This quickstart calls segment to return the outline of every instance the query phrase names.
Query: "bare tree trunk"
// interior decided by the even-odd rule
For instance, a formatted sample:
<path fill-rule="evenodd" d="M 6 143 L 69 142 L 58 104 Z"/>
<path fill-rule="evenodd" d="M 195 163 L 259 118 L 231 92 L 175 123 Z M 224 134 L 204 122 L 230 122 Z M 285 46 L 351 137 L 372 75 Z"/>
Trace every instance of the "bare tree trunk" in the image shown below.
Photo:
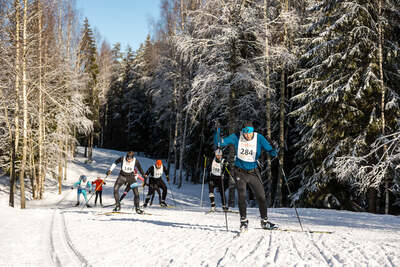
<path fill-rule="evenodd" d="M 176 117 L 175 125 L 174 142 L 174 178 L 173 183 L 176 184 L 176 173 L 178 161 L 178 144 L 177 140 L 179 132 L 181 117 L 181 112 L 180 107 L 181 109 L 180 100 L 181 96 L 180 95 L 180 90 L 178 90 L 178 86 L 176 86 L 176 82 L 174 80 L 174 94 Z"/>
<path fill-rule="evenodd" d="M 204 143 L 205 135 L 204 137 L 205 121 L 206 121 L 205 117 L 205 113 L 203 113 L 202 115 L 201 124 L 200 128 L 201 126 L 200 142 L 199 151 L 196 163 L 196 170 L 195 175 L 192 180 L 192 182 L 197 183 L 201 182 L 200 181 L 201 170 L 202 164 L 202 155 Z"/>
<path fill-rule="evenodd" d="M 268 31 L 268 27 L 267 4 L 267 0 L 264 0 L 264 19 L 265 27 L 264 25 L 265 35 L 265 50 L 264 54 L 265 60 L 265 72 L 266 94 L 266 119 L 267 137 L 271 140 L 271 100 L 270 81 L 269 74 L 270 76 L 269 57 L 269 50 Z M 269 154 L 267 154 L 267 202 L 270 207 L 272 206 L 272 185 L 271 158 Z"/>
<path fill-rule="evenodd" d="M 379 70 L 380 76 L 381 96 L 381 110 L 382 132 L 382 136 L 385 136 L 385 98 L 386 92 L 384 83 L 383 68 L 383 54 L 382 50 L 383 42 L 382 16 L 382 0 L 379 0 L 378 6 L 379 20 L 378 32 L 379 44 L 378 48 Z M 385 175 L 385 186 L 385 214 L 389 214 L 389 179 L 388 175 Z M 387 150 L 387 146 L 385 145 L 383 149 L 383 154 L 385 155 Z"/>
<path fill-rule="evenodd" d="M 15 130 L 13 145 L 14 145 L 12 153 L 12 167 L 10 181 L 10 194 L 9 205 L 14 208 L 14 197 L 16 176 L 15 169 L 15 165 L 16 157 L 18 152 L 19 140 L 19 108 L 20 94 L 19 90 L 20 86 L 20 63 L 21 65 L 20 58 L 20 10 L 21 8 L 19 0 L 14 0 L 15 16 L 15 21 L 16 25 L 15 32 L 15 50 L 16 54 L 15 59 L 15 91 L 16 95 L 15 102 L 14 122 Z"/>
<path fill-rule="evenodd" d="M 10 166 L 10 189 L 9 202 L 9 206 L 14 207 L 14 185 L 11 186 L 11 181 L 14 181 L 15 173 L 15 168 L 14 164 L 15 160 L 14 143 L 12 128 L 11 124 L 9 120 L 8 109 L 8 108 L 5 104 L 4 109 L 6 126 L 7 126 L 9 133 L 9 141 L 11 149 Z M 0 89 L 0 93 L 3 98 L 2 92 Z"/>
<path fill-rule="evenodd" d="M 168 154 L 167 165 L 167 169 L 170 170 L 171 162 L 172 153 L 174 149 L 173 147 L 174 143 L 174 137 L 173 133 L 174 133 L 173 129 L 173 125 L 172 112 L 170 115 L 170 119 L 169 136 L 169 147 Z"/>
<path fill-rule="evenodd" d="M 94 130 L 89 134 L 88 141 L 88 160 L 89 162 L 92 161 L 93 148 L 94 134 Z"/>
<path fill-rule="evenodd" d="M 376 189 L 372 188 L 370 188 L 367 193 L 368 195 L 368 211 L 371 213 L 376 213 L 377 211 L 376 202 L 377 204 L 377 193 Z"/>
<path fill-rule="evenodd" d="M 284 158 L 285 152 L 284 154 L 285 146 L 285 108 L 286 96 L 285 98 L 286 90 L 286 83 L 285 79 L 286 75 L 285 70 L 285 66 L 284 62 L 282 66 L 281 79 L 281 88 L 280 111 L 280 148 L 279 159 L 280 169 L 278 177 L 275 201 L 274 206 L 278 207 L 282 207 L 282 192 L 283 174 L 281 169 L 284 169 Z M 284 24 L 283 41 L 283 45 L 288 48 L 288 32 L 286 24 Z M 288 0 L 284 0 L 284 11 L 287 12 L 289 7 Z"/>
<path fill-rule="evenodd" d="M 180 151 L 180 159 L 179 176 L 179 180 L 178 187 L 179 189 L 182 185 L 182 181 L 183 165 L 185 152 L 186 140 L 187 131 L 188 117 L 190 111 L 189 109 L 186 113 L 184 125 L 184 129 L 182 139 Z M 186 177 L 187 175 L 187 169 L 186 171 Z"/>
<path fill-rule="evenodd" d="M 64 156 L 63 154 L 64 158 L 64 180 L 67 180 L 67 176 L 68 162 L 68 147 L 69 149 L 68 142 L 68 135 L 66 132 L 65 136 L 64 147 Z"/>
<path fill-rule="evenodd" d="M 30 178 L 32 191 L 32 195 L 33 199 L 38 199 L 38 190 L 37 192 L 38 184 L 38 176 L 36 175 L 36 171 L 34 155 L 33 142 L 31 134 L 29 137 L 29 150 L 30 174 Z"/>
<path fill-rule="evenodd" d="M 285 73 L 284 69 L 282 69 L 281 74 L 281 94 L 280 115 L 280 144 L 279 163 L 281 168 L 283 169 L 284 167 L 284 163 L 285 135 L 285 130 L 284 126 L 285 120 Z M 283 174 L 281 170 L 279 172 L 275 197 L 274 207 L 281 207 L 282 205 L 282 192 Z"/>
<path fill-rule="evenodd" d="M 28 21 L 27 14 L 28 10 L 27 8 L 28 4 L 27 0 L 24 0 L 23 25 L 23 31 L 22 62 L 22 92 L 23 114 L 23 140 L 22 155 L 21 168 L 19 177 L 20 181 L 21 203 L 21 209 L 25 209 L 25 186 L 24 179 L 26 166 L 27 150 L 27 123 L 28 119 L 27 112 L 28 107 L 27 102 L 27 76 L 26 72 L 27 72 L 26 68 L 27 62 L 27 19 Z"/>
<path fill-rule="evenodd" d="M 42 174 L 43 172 L 43 145 L 44 141 L 43 130 L 44 127 L 43 122 L 43 98 L 42 89 L 43 91 L 42 84 L 42 45 L 42 12 L 41 1 L 39 0 L 37 1 L 38 17 L 38 50 L 39 72 L 38 82 L 39 92 L 39 104 L 38 113 L 39 111 L 38 118 L 39 118 L 38 141 L 39 156 L 38 163 L 37 187 L 37 195 L 39 199 L 42 199 L 42 195 L 41 193 L 43 186 Z"/>
<path fill-rule="evenodd" d="M 61 133 L 62 135 L 61 127 L 59 124 L 57 127 L 58 145 L 58 158 L 57 162 L 58 168 L 57 181 L 58 179 L 59 194 L 63 193 L 62 192 L 62 179 L 63 171 L 62 164 L 63 166 L 62 155 L 62 151 L 63 153 L 62 146 L 62 140 Z"/>

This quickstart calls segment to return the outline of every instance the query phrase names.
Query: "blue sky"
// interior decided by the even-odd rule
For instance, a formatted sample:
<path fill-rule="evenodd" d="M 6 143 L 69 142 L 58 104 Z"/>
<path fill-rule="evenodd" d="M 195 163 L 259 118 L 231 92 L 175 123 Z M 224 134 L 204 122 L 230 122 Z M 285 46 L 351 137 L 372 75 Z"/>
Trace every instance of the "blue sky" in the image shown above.
<path fill-rule="evenodd" d="M 152 18 L 153 22 L 158 19 L 160 11 L 160 0 L 77 0 L 77 7 L 82 16 L 82 22 L 84 17 L 87 17 L 92 28 L 97 28 L 97 30 L 105 40 L 106 40 L 112 45 L 117 42 L 120 42 L 124 51 L 128 44 L 135 50 L 139 48 L 140 43 L 144 42 L 147 35 L 152 29 L 149 22 Z"/>

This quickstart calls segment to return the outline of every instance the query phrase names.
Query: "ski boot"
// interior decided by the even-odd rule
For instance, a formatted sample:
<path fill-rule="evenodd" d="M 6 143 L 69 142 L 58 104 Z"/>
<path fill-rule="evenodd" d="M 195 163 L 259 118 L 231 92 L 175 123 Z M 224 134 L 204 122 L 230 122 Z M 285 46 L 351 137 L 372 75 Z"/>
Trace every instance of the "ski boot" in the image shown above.
<path fill-rule="evenodd" d="M 146 208 L 148 204 L 146 203 L 144 203 L 143 206 L 143 208 Z"/>
<path fill-rule="evenodd" d="M 76 207 L 80 205 L 80 203 L 78 201 L 74 206 Z"/>
<path fill-rule="evenodd" d="M 166 201 L 161 201 L 160 206 L 163 207 L 167 207 L 168 205 L 164 202 Z"/>
<path fill-rule="evenodd" d="M 121 207 L 119 203 L 118 202 L 113 210 L 115 212 L 122 210 L 121 209 Z"/>
<path fill-rule="evenodd" d="M 261 219 L 261 225 L 262 229 L 269 230 L 273 230 L 278 229 L 278 226 L 275 224 L 270 222 L 266 219 Z"/>
<path fill-rule="evenodd" d="M 86 204 L 87 209 L 88 208 L 91 208 L 92 206 L 88 204 Z"/>
<path fill-rule="evenodd" d="M 229 207 L 225 206 L 222 207 L 223 211 L 227 212 L 228 210 L 229 212 Z"/>
<path fill-rule="evenodd" d="M 244 232 L 248 230 L 248 221 L 249 223 L 248 219 L 245 218 L 241 218 L 240 223 L 240 232 Z"/>
<path fill-rule="evenodd" d="M 139 208 L 136 208 L 136 213 L 139 214 L 144 214 L 144 211 Z"/>

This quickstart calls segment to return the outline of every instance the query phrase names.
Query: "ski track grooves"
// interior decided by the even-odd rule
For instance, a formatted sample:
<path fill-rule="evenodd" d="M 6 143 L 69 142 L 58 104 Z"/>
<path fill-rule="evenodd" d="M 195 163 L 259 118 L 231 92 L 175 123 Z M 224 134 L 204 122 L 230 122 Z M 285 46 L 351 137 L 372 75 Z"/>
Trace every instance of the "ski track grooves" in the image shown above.
<path fill-rule="evenodd" d="M 72 263 L 74 261 L 80 265 L 78 266 L 91 266 L 88 262 L 79 252 L 74 246 L 72 242 L 66 226 L 65 217 L 63 213 L 59 214 L 59 209 L 55 209 L 52 216 L 49 236 L 50 238 L 50 254 L 52 262 L 57 266 L 63 266 L 63 262 L 66 263 Z M 58 206 L 69 194 L 68 192 L 56 205 Z M 56 243 L 66 243 L 61 247 L 58 246 L 56 251 Z M 61 216 L 61 222 L 58 222 L 58 226 L 56 221 L 58 216 Z M 68 257 L 68 256 L 75 256 L 75 260 Z M 61 231 L 57 234 L 56 228 Z M 65 251 L 60 252 L 60 249 Z"/>
<path fill-rule="evenodd" d="M 356 243 L 350 239 L 346 237 L 340 236 L 340 237 L 343 241 L 343 243 L 346 243 L 352 245 L 352 249 L 355 249 L 364 259 L 365 263 L 367 263 L 372 259 L 370 259 L 365 255 L 364 251 L 361 250 L 360 245 L 361 244 Z"/>
<path fill-rule="evenodd" d="M 254 247 L 248 254 L 241 262 L 243 262 L 248 258 L 254 254 L 252 253 L 255 253 L 259 247 L 261 243 L 264 239 L 264 236 L 260 236 L 258 241 Z"/>
<path fill-rule="evenodd" d="M 384 249 L 382 245 L 379 245 L 378 247 L 381 252 L 382 252 L 384 260 L 389 263 L 390 266 L 395 267 L 395 266 L 388 255 L 387 251 Z"/>
<path fill-rule="evenodd" d="M 326 264 L 327 266 L 331 266 L 333 264 L 329 264 L 331 263 L 331 260 L 327 257 L 323 251 L 324 250 L 320 248 L 316 243 L 316 242 L 312 236 L 312 234 L 308 233 L 306 233 L 306 234 L 311 242 L 312 245 L 316 248 L 320 255 L 322 259 Z"/>
<path fill-rule="evenodd" d="M 300 259 L 304 261 L 303 257 L 302 256 L 295 243 L 295 241 L 292 235 L 291 234 L 290 238 L 292 242 L 291 242 L 293 247 L 297 254 Z"/>

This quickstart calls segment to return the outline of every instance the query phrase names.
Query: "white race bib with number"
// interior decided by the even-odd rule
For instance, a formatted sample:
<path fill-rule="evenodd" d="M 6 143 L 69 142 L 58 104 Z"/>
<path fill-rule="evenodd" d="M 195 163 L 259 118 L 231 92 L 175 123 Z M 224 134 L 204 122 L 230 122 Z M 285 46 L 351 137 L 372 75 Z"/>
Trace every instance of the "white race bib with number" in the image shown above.
<path fill-rule="evenodd" d="M 249 141 L 246 140 L 241 131 L 238 146 L 237 157 L 241 160 L 247 162 L 255 162 L 256 160 L 257 146 L 257 133 L 254 133 L 253 139 Z"/>
<path fill-rule="evenodd" d="M 134 159 L 130 162 L 129 163 L 126 159 L 126 157 L 124 157 L 121 170 L 126 173 L 130 173 L 134 172 L 135 165 L 136 161 L 136 158 L 132 158 Z"/>
<path fill-rule="evenodd" d="M 222 160 L 220 163 L 216 162 L 215 157 L 214 159 L 211 166 L 211 174 L 213 174 L 215 176 L 221 176 L 222 174 Z"/>
<path fill-rule="evenodd" d="M 154 169 L 154 174 L 153 178 L 160 178 L 162 176 L 163 170 L 163 166 L 161 166 L 158 170 L 157 167 L 153 165 Z"/>

